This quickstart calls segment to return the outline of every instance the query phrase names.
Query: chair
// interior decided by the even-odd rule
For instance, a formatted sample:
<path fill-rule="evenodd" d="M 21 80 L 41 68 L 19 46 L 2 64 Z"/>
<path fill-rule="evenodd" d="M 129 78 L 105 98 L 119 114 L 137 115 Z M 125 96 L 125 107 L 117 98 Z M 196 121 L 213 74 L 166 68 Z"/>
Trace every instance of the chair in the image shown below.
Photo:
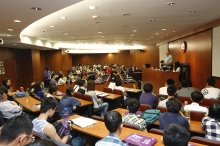
<path fill-rule="evenodd" d="M 75 98 L 82 99 L 82 94 L 78 92 L 74 92 L 74 96 Z"/>
<path fill-rule="evenodd" d="M 204 117 L 206 113 L 202 112 L 192 111 L 190 111 L 190 120 L 193 121 L 197 121 L 201 122 L 203 117 Z"/>
<path fill-rule="evenodd" d="M 103 92 L 112 93 L 112 89 L 107 87 L 104 87 L 103 90 Z"/>
<path fill-rule="evenodd" d="M 189 102 L 187 103 L 190 104 L 192 103 L 191 97 L 186 97 L 178 96 L 177 98 L 184 104 L 185 101 Z"/>
<path fill-rule="evenodd" d="M 168 112 L 168 109 L 164 107 L 156 107 L 156 109 L 160 110 L 161 114 L 162 113 Z"/>
<path fill-rule="evenodd" d="M 123 123 L 123 125 L 124 127 L 136 130 L 141 130 L 139 126 L 133 124 L 127 123 Z"/>
<path fill-rule="evenodd" d="M 2 112 L 0 110 L 0 126 L 2 126 L 5 122 Z"/>
<path fill-rule="evenodd" d="M 97 120 L 98 121 L 104 122 L 104 118 L 99 116 L 94 115 L 90 118 Z"/>
<path fill-rule="evenodd" d="M 142 104 L 141 103 L 140 108 L 139 110 L 143 112 L 144 112 L 149 109 L 153 109 L 152 108 L 150 105 L 146 104 Z"/>
<path fill-rule="evenodd" d="M 220 144 L 220 142 L 215 140 L 209 140 L 209 139 L 197 136 L 193 136 L 190 140 L 192 142 L 193 142 L 205 145 L 214 146 L 219 146 Z"/>
<path fill-rule="evenodd" d="M 150 133 L 157 134 L 158 135 L 162 135 L 163 137 L 163 133 L 164 131 L 159 129 L 153 128 L 151 128 L 149 132 Z"/>
<path fill-rule="evenodd" d="M 83 100 L 84 100 L 88 101 L 93 102 L 91 95 L 83 94 L 82 96 Z"/>
<path fill-rule="evenodd" d="M 124 95 L 122 91 L 117 89 L 114 89 L 113 92 L 113 94 L 117 94 L 122 96 L 120 97 L 121 105 L 121 106 L 125 108 L 126 107 L 124 101 Z"/>
<path fill-rule="evenodd" d="M 213 103 L 217 103 L 220 104 L 220 100 L 208 99 L 204 99 L 202 100 L 204 101 L 200 102 L 200 106 L 204 106 L 209 108 L 209 105 L 210 107 Z"/>

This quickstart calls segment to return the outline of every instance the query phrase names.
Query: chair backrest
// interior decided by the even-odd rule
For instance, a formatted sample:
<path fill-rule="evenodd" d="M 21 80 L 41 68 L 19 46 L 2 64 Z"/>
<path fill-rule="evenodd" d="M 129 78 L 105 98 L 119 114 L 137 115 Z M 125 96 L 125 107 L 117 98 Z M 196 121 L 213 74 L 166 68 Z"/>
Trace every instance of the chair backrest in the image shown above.
<path fill-rule="evenodd" d="M 91 95 L 83 94 L 83 100 L 84 100 L 88 101 L 93 102 Z"/>
<path fill-rule="evenodd" d="M 192 142 L 193 142 L 205 145 L 214 146 L 219 146 L 220 144 L 220 142 L 215 140 L 210 140 L 206 138 L 195 136 L 194 136 L 189 140 Z"/>
<path fill-rule="evenodd" d="M 74 92 L 74 97 L 77 98 L 82 99 L 82 94 L 78 92 Z"/>
<path fill-rule="evenodd" d="M 204 101 L 200 102 L 200 106 L 203 106 L 208 107 L 212 105 L 213 103 L 217 103 L 220 104 L 220 100 L 208 99 L 204 99 L 202 100 Z"/>
<path fill-rule="evenodd" d="M 188 103 L 189 104 L 193 103 L 192 102 L 191 97 L 186 97 L 178 96 L 177 98 L 184 104 L 186 100 Z"/>
<path fill-rule="evenodd" d="M 104 118 L 99 116 L 94 115 L 90 118 L 97 120 L 97 121 L 101 121 L 104 122 Z"/>
<path fill-rule="evenodd" d="M 140 108 L 139 110 L 143 112 L 144 112 L 149 109 L 153 109 L 152 108 L 150 105 L 146 104 L 142 104 L 141 103 Z"/>
<path fill-rule="evenodd" d="M 2 126 L 5 122 L 2 112 L 0 110 L 0 126 Z"/>
<path fill-rule="evenodd" d="M 103 92 L 112 93 L 112 89 L 107 87 L 104 87 L 103 90 Z"/>
<path fill-rule="evenodd" d="M 168 95 L 158 94 L 159 95 L 155 95 L 161 100 L 167 99 Z"/>
<path fill-rule="evenodd" d="M 168 109 L 164 107 L 156 107 L 156 109 L 160 110 L 161 114 L 162 113 L 168 112 Z"/>
<path fill-rule="evenodd" d="M 151 128 L 149 132 L 150 133 L 157 134 L 158 135 L 162 135 L 163 137 L 163 133 L 164 131 L 159 129 L 153 128 Z"/>
<path fill-rule="evenodd" d="M 136 125 L 127 123 L 123 123 L 123 125 L 124 127 L 136 130 L 140 130 L 140 127 Z"/>
<path fill-rule="evenodd" d="M 190 111 L 190 120 L 193 121 L 197 121 L 201 122 L 203 117 L 204 117 L 206 113 L 202 112 L 192 111 Z"/>
<path fill-rule="evenodd" d="M 117 89 L 114 89 L 113 92 L 115 94 L 122 95 L 123 96 L 124 95 L 122 91 Z"/>

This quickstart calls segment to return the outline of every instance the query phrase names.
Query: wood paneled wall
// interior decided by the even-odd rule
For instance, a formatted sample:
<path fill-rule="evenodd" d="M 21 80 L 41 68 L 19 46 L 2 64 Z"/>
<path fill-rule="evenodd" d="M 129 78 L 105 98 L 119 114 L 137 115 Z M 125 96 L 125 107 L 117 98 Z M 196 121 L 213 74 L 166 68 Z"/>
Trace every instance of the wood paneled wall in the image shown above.
<path fill-rule="evenodd" d="M 212 44 L 212 30 L 210 29 L 205 31 L 204 31 L 172 42 L 169 42 L 169 48 L 172 55 L 173 55 L 174 61 L 179 61 L 183 63 L 186 62 L 190 64 L 190 78 L 192 82 L 194 87 L 201 89 L 204 88 L 206 81 L 207 78 L 211 76 L 211 54 L 212 48 L 211 50 Z M 180 44 L 184 41 L 188 42 L 187 43 L 187 49 L 186 53 L 182 54 L 180 50 Z"/>

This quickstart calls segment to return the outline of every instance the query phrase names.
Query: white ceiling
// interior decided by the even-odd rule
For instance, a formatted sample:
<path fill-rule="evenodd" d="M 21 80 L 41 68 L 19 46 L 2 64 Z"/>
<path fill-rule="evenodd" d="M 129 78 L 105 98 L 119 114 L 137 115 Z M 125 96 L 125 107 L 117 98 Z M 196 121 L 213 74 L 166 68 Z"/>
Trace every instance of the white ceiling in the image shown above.
<path fill-rule="evenodd" d="M 170 0 L 83 0 L 30 0 L 0 0 L 0 36 L 4 41 L 3 47 L 22 48 L 34 48 L 41 49 L 46 45 L 42 45 L 43 47 L 36 47 L 36 42 L 28 45 L 21 43 L 20 34 L 21 33 L 31 39 L 39 39 L 45 42 L 62 43 L 78 44 L 93 46 L 103 45 L 112 46 L 114 45 L 123 46 L 139 45 L 144 46 L 155 44 L 179 34 L 186 32 L 220 18 L 220 0 L 173 0 L 176 4 L 169 6 L 167 4 Z M 43 9 L 40 11 L 35 11 L 30 9 L 35 6 Z M 88 9 L 88 6 L 95 6 L 98 8 L 94 10 Z M 20 23 L 14 23 L 15 18 L 23 21 Z M 66 16 L 67 20 L 61 20 L 59 16 Z M 93 15 L 97 15 L 98 17 L 95 21 L 92 17 Z M 123 16 L 122 13 L 128 13 L 128 16 Z M 155 19 L 155 21 L 151 23 L 150 19 Z M 6 29 L 13 29 L 12 33 Z M 190 13 L 189 10 L 194 10 L 194 13 Z M 50 28 L 51 25 L 55 25 L 55 28 Z M 64 48 L 64 46 L 59 46 L 59 48 Z M 195 20 L 195 18 L 200 18 L 199 20 Z M 98 20 L 98 24 L 94 23 Z M 137 32 L 133 32 L 133 30 L 137 30 Z M 167 30 L 161 30 L 165 28 Z M 102 33 L 98 33 L 100 30 Z M 10 36 L 5 36 L 9 34 Z"/>

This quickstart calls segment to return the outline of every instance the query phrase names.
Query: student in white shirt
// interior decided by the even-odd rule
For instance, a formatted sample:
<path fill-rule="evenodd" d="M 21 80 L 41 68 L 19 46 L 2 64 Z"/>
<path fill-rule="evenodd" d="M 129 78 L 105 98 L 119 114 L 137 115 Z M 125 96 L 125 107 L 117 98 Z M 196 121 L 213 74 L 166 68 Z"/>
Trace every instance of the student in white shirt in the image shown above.
<path fill-rule="evenodd" d="M 176 86 L 174 85 L 169 85 L 167 88 L 167 92 L 168 96 L 167 99 L 163 100 L 159 102 L 158 107 L 166 107 L 164 108 L 168 107 L 166 105 L 166 101 L 167 103 L 168 99 L 173 98 L 174 98 L 174 97 L 176 93 Z"/>
<path fill-rule="evenodd" d="M 115 81 L 115 77 L 112 77 L 112 79 L 108 86 L 108 88 L 112 88 L 110 89 L 114 90 L 116 86 Z"/>
<path fill-rule="evenodd" d="M 206 88 L 202 89 L 201 93 L 203 94 L 205 99 L 219 99 L 220 95 L 220 90 L 219 88 L 215 88 L 214 86 L 216 81 L 215 82 L 215 78 L 211 77 L 207 79 L 206 84 Z"/>
<path fill-rule="evenodd" d="M 59 76 L 58 85 L 65 85 L 66 83 L 67 78 L 62 75 L 64 74 L 60 74 Z"/>
<path fill-rule="evenodd" d="M 167 86 L 172 85 L 176 84 L 174 83 L 176 82 L 172 79 L 170 78 L 166 80 L 165 86 L 160 88 L 159 90 L 159 94 L 164 95 L 168 95 L 167 92 Z"/>
<path fill-rule="evenodd" d="M 174 72 L 179 72 L 180 74 L 181 68 L 180 67 L 181 65 L 179 61 L 176 61 L 175 64 L 173 71 Z"/>

